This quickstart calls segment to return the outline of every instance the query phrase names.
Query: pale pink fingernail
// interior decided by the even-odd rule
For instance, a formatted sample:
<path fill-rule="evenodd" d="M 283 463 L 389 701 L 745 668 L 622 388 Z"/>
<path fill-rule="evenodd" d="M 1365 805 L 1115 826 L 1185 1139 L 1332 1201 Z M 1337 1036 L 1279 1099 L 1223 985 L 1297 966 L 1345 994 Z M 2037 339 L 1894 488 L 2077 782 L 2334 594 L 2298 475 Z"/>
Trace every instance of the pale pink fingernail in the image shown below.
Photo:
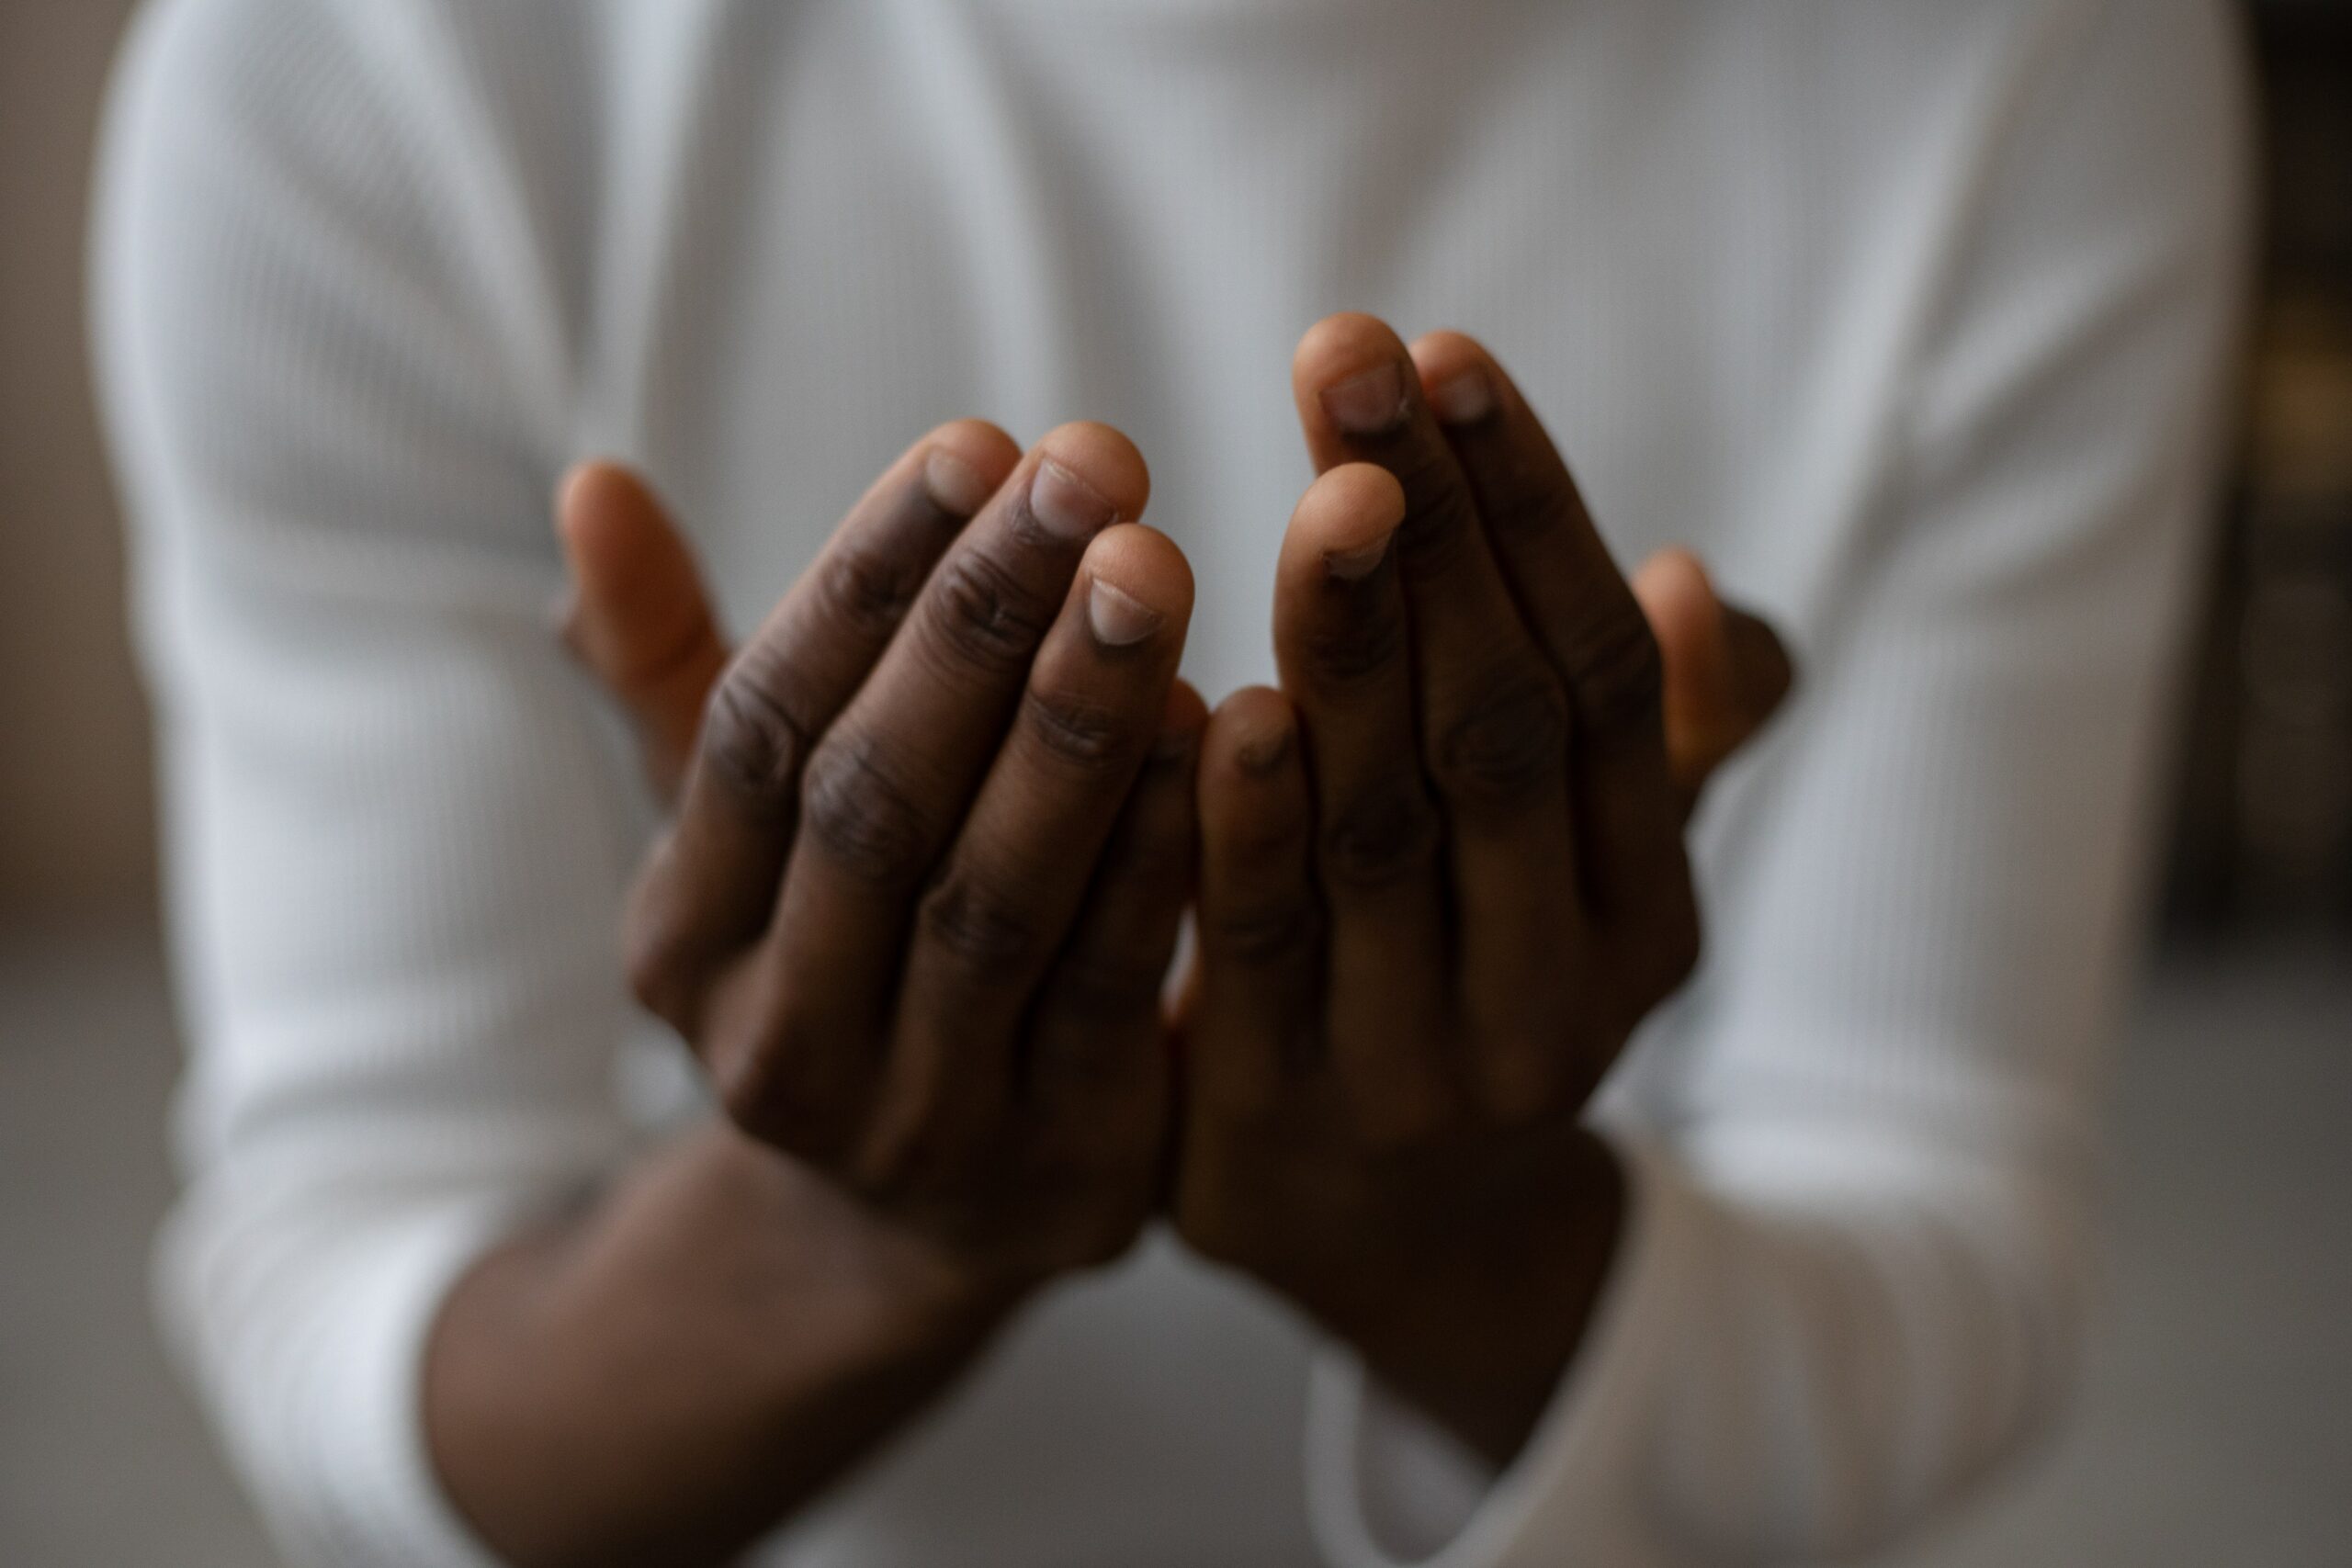
<path fill-rule="evenodd" d="M 1032 480 L 1030 501 L 1032 513 L 1046 529 L 1068 539 L 1087 539 L 1113 521 L 1115 508 L 1076 474 L 1053 458 L 1042 461 Z"/>
<path fill-rule="evenodd" d="M 959 456 L 944 448 L 933 446 L 924 459 L 924 482 L 928 495 L 941 509 L 956 516 L 968 518 L 976 515 L 989 499 L 992 491 L 978 469 Z"/>
<path fill-rule="evenodd" d="M 1162 625 L 1165 617 L 1136 597 L 1098 577 L 1090 582 L 1088 610 L 1091 627 L 1097 640 L 1107 647 L 1121 648 L 1139 643 L 1153 635 Z"/>
<path fill-rule="evenodd" d="M 1347 434 L 1364 435 L 1376 434 L 1394 429 L 1407 415 L 1406 389 L 1401 368 L 1394 362 L 1325 389 L 1320 395 L 1320 403 L 1332 422 Z"/>
<path fill-rule="evenodd" d="M 1476 423 L 1491 413 L 1496 405 L 1494 387 L 1484 368 L 1475 366 L 1453 377 L 1435 389 L 1430 397 L 1432 410 L 1441 423 L 1458 425 Z"/>
<path fill-rule="evenodd" d="M 1348 549 L 1325 551 L 1324 558 L 1327 571 L 1332 576 L 1345 581 L 1360 581 L 1374 572 L 1385 558 L 1393 537 L 1393 533 L 1367 545 Z"/>

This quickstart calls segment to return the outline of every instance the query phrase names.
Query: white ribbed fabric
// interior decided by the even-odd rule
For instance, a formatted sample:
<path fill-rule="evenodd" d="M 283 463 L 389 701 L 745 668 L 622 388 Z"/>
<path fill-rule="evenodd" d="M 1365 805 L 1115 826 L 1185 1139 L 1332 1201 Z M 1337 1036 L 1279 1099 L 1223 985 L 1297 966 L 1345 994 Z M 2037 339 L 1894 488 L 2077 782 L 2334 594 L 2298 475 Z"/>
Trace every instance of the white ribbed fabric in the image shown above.
<path fill-rule="evenodd" d="M 418 1436 L 417 1352 L 440 1292 L 490 1235 L 613 1169 L 662 1117 L 700 1113 L 678 1054 L 628 1010 L 614 956 L 617 900 L 650 824 L 621 737 L 549 637 L 551 481 L 592 450 L 643 463 L 692 525 L 739 626 L 780 593 L 871 473 L 933 421 L 979 412 L 1026 436 L 1081 414 L 1123 424 L 1155 464 L 1153 518 L 1192 554 L 1201 583 L 1191 672 L 1212 695 L 1267 672 L 1271 563 L 1305 470 L 1288 404 L 1287 354 L 1310 321 L 1345 306 L 1486 335 L 1547 412 L 1624 558 L 1684 539 L 1784 625 L 1807 666 L 1802 702 L 1713 802 L 1701 848 L 1713 945 L 1701 981 L 1638 1044 L 1602 1106 L 1635 1171 L 1634 1221 L 1591 1336 L 1521 1462 L 1487 1477 L 1333 1359 L 1264 1300 L 1155 1242 L 1122 1269 L 1057 1292 L 944 1407 L 777 1544 L 801 1568 L 1305 1563 L 1404 1563 L 1645 1567 L 1839 1554 L 1896 1535 L 2012 1448 L 2065 1384 L 2083 1290 L 2099 1043 L 2128 955 L 2152 759 L 2208 472 L 2245 226 L 2238 78 L 2220 0 L 1730 3 L 1340 0 L 163 0 L 135 33 L 107 136 L 96 276 L 107 399 L 140 529 L 140 615 L 165 747 L 175 918 L 194 1055 L 182 1111 L 188 1189 L 164 1244 L 165 1311 L 239 1463 L 298 1560 L 422 1568 L 481 1561 L 435 1486 Z"/>

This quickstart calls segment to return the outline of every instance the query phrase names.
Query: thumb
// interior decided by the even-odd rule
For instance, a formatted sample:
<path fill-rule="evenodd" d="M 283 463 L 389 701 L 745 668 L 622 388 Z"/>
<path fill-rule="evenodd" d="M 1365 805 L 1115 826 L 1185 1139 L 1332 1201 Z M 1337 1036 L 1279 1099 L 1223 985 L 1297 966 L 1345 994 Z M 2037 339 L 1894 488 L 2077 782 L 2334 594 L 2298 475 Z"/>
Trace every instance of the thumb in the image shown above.
<path fill-rule="evenodd" d="M 1635 574 L 1631 584 L 1658 642 L 1664 669 L 1664 716 L 1670 772 L 1690 809 L 1713 773 L 1764 728 L 1792 688 L 1793 668 L 1774 630 L 1760 618 L 1722 602 L 1699 558 L 1684 549 L 1667 549 L 1648 558 Z"/>
<path fill-rule="evenodd" d="M 568 648 L 623 705 L 638 729 L 648 775 L 664 799 L 673 799 L 695 744 L 705 700 L 729 657 L 690 548 L 650 489 L 628 468 L 595 461 L 573 468 L 561 482 L 556 501 L 556 526 L 573 584 L 560 630 Z"/>

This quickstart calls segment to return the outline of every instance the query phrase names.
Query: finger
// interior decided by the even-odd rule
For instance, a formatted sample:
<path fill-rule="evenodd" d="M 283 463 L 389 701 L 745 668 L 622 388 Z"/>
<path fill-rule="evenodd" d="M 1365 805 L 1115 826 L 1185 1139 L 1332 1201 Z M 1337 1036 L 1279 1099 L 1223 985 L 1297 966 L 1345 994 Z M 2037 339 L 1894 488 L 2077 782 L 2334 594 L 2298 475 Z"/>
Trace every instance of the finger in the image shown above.
<path fill-rule="evenodd" d="M 1149 484 L 1141 457 L 1122 434 L 1098 424 L 1060 427 L 1036 446 L 932 570 L 901 630 L 807 761 L 798 823 L 764 962 L 752 967 L 747 1018 L 786 1024 L 801 1047 L 785 1052 L 750 1025 L 723 1074 L 752 1117 L 792 1114 L 795 1106 L 831 1126 L 837 1107 L 872 1087 L 921 888 L 956 834 L 1019 705 L 1040 642 L 1066 602 L 1087 545 L 1116 518 L 1141 513 Z M 760 985 L 793 987 L 778 1011 L 760 991 Z"/>
<path fill-rule="evenodd" d="M 1207 708 L 1196 691 L 1180 680 L 1170 692 L 1154 744 L 1096 867 L 1083 904 L 1039 996 L 1020 1077 L 1029 1104 L 1057 1146 L 1084 1159 L 1108 1159 L 1152 1134 L 1164 1112 L 1169 1067 L 1161 998 L 1194 876 L 1196 835 L 1195 783 Z"/>
<path fill-rule="evenodd" d="M 1791 660 L 1769 624 L 1720 600 L 1701 560 L 1687 551 L 1668 548 L 1653 555 L 1636 572 L 1631 585 L 1659 645 L 1663 667 L 1663 706 L 1668 764 L 1686 818 L 1713 773 L 1763 729 L 1785 698 L 1793 681 Z"/>
<path fill-rule="evenodd" d="M 673 799 L 691 750 L 705 698 L 729 657 L 692 552 L 650 490 L 630 470 L 611 463 L 591 462 L 571 469 L 559 491 L 556 524 L 573 583 L 562 630 L 568 646 L 625 708 L 639 733 L 648 777 L 663 801 Z"/>
<path fill-rule="evenodd" d="M 1328 1021 L 1330 1061 L 1363 1134 L 1381 1142 L 1417 1138 L 1452 1113 L 1455 1097 L 1441 1048 L 1449 1020 L 1444 976 L 1448 958 L 1438 821 L 1417 753 L 1405 604 L 1392 543 L 1406 515 L 1404 492 L 1384 469 L 1351 464 L 1321 476 L 1303 497 L 1285 536 L 1277 569 L 1275 644 L 1283 686 L 1297 705 L 1317 816 L 1316 866 L 1329 919 Z"/>
<path fill-rule="evenodd" d="M 1568 693 L 1574 721 L 1573 763 L 1578 823 L 1590 898 L 1600 911 L 1621 918 L 1639 909 L 1680 925 L 1682 913 L 1664 907 L 1689 901 L 1678 803 L 1666 761 L 1659 649 L 1641 609 L 1601 540 L 1559 452 L 1498 363 L 1473 341 L 1458 333 L 1436 333 L 1416 344 L 1415 356 L 1430 405 L 1438 409 L 1510 583 Z"/>
<path fill-rule="evenodd" d="M 1408 506 L 1397 543 L 1410 624 L 1421 750 L 1442 807 L 1458 921 L 1461 1000 L 1483 1050 L 1474 1067 L 1495 1109 L 1516 1112 L 1548 1103 L 1561 1067 L 1568 988 L 1555 982 L 1564 954 L 1574 951 L 1580 921 L 1575 825 L 1570 815 L 1568 708 L 1562 684 L 1527 628 L 1480 525 L 1472 491 L 1425 400 L 1413 361 L 1396 334 L 1370 316 L 1336 316 L 1317 325 L 1301 344 L 1294 371 L 1302 415 L 1317 462 L 1374 461 L 1396 475 Z"/>
<path fill-rule="evenodd" d="M 833 722 L 889 641 L 918 584 L 1019 459 L 1010 437 L 985 423 L 961 422 L 936 430 L 899 459 L 854 507 L 818 558 L 709 689 L 675 820 L 633 895 L 630 919 L 631 968 L 640 998 L 690 1039 L 697 1038 L 707 984 L 719 964 L 766 927 L 794 829 L 801 771 L 813 740 Z"/>
<path fill-rule="evenodd" d="M 1110 527 L 1091 543 L 1062 611 L 1039 650 L 1012 724 L 945 860 L 922 903 L 899 994 L 893 1052 L 871 1154 L 877 1171 L 897 1171 L 966 1149 L 1007 1103 L 1021 1026 L 1056 955 L 1064 946 L 1103 850 L 1162 723 L 1182 648 L 1194 592 L 1189 566 L 1172 542 L 1138 524 Z"/>
<path fill-rule="evenodd" d="M 1185 1010 L 1186 1067 L 1194 1093 L 1231 1114 L 1264 1113 L 1279 1102 L 1287 1075 L 1314 1066 L 1320 1055 L 1317 1026 L 1325 958 L 1321 901 L 1314 883 L 1314 808 L 1293 704 L 1280 692 L 1257 686 L 1234 693 L 1211 715 L 1200 761 L 1201 867 L 1197 920 L 1198 983 Z"/>

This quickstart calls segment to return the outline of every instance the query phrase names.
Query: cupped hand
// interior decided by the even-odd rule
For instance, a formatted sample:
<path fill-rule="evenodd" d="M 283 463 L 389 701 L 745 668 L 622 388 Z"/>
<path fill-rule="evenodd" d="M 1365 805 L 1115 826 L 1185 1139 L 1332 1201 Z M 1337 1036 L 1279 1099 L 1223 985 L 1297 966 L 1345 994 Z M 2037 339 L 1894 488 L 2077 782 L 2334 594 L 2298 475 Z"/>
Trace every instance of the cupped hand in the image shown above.
<path fill-rule="evenodd" d="M 965 423 L 937 430 L 890 468 L 757 633 L 729 657 L 681 540 L 645 486 L 616 468 L 583 468 L 566 484 L 559 520 L 577 584 L 569 640 L 638 716 L 655 781 L 677 784 L 675 817 L 643 873 L 627 917 L 631 976 L 639 998 L 695 1047 L 735 1123 L 838 1183 L 961 1290 L 993 1298 L 1123 1251 L 1152 1211 L 1165 1159 L 1170 1083 L 1159 996 L 1192 877 L 1196 750 L 1206 710 L 1175 677 L 1193 599 L 1189 567 L 1169 540 L 1136 524 L 1148 487 L 1140 456 L 1104 426 L 1064 426 L 1025 456 L 992 426 Z"/>
<path fill-rule="evenodd" d="M 1188 1074 L 1173 1216 L 1193 1247 L 1256 1277 L 1320 1320 L 1392 1385 L 1498 1461 L 1515 1452 L 1574 1349 L 1614 1245 L 1623 1196 L 1615 1162 L 1579 1114 L 1633 1030 L 1691 973 L 1701 937 L 1682 828 L 1695 788 L 1781 700 L 1788 665 L 1761 623 L 1723 611 L 1687 556 L 1653 564 L 1645 601 L 1615 569 L 1557 452 L 1498 365 L 1467 338 L 1435 336 L 1411 351 L 1375 320 L 1340 316 L 1309 333 L 1295 365 L 1299 411 L 1320 476 L 1295 511 L 1279 561 L 1273 628 L 1283 689 L 1236 693 L 1212 716 L 1203 755 L 1199 961 L 1182 1021 Z"/>

